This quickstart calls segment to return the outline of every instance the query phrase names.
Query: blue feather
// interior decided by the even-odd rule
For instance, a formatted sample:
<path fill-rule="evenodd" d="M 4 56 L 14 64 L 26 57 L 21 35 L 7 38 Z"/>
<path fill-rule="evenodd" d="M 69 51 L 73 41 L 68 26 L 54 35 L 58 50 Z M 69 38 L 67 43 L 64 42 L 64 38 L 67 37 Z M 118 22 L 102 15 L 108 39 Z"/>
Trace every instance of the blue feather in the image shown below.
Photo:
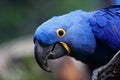
<path fill-rule="evenodd" d="M 94 12 L 96 13 L 90 18 L 90 24 L 93 30 L 94 34 L 96 37 L 97 38 L 102 42 L 112 48 L 113 50 L 118 51 L 120 48 L 120 6 L 114 6 L 100 10 Z"/>
<path fill-rule="evenodd" d="M 120 0 L 114 0 L 113 5 L 120 5 Z"/>

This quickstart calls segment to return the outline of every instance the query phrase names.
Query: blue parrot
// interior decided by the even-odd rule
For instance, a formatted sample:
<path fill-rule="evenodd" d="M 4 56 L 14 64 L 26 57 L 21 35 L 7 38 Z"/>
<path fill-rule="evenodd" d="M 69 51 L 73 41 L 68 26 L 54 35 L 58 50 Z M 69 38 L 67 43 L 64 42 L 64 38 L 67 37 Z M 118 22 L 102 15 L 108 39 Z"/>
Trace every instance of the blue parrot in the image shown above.
<path fill-rule="evenodd" d="M 91 12 L 87 12 L 80 10 L 73 11 L 67 14 L 65 14 L 61 16 L 55 16 L 50 19 L 39 26 L 35 32 L 34 37 L 34 45 L 35 43 L 34 51 L 36 60 L 42 69 L 49 71 L 48 67 L 47 66 L 47 59 L 55 59 L 61 57 L 65 55 L 71 56 L 78 60 L 79 60 L 89 65 L 94 65 L 97 67 L 104 65 L 110 61 L 110 60 L 120 48 L 120 5 L 114 5 L 112 6 Z"/>

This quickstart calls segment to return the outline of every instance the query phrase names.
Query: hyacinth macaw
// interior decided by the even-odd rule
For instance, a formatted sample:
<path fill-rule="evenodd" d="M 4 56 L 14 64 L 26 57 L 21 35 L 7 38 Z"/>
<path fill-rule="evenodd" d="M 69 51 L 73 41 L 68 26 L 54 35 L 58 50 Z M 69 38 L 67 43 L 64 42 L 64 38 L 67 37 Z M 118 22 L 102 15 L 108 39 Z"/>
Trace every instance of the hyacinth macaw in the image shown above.
<path fill-rule="evenodd" d="M 74 58 L 83 62 L 89 65 L 96 65 L 97 67 L 105 64 L 113 57 L 118 50 L 120 50 L 120 5 L 115 5 L 113 6 L 112 6 L 91 12 L 87 12 L 80 10 L 73 11 L 67 14 L 60 16 L 55 16 L 50 19 L 39 26 L 35 32 L 34 37 L 34 41 L 35 47 L 34 49 L 35 53 L 35 57 L 37 61 L 41 68 L 47 71 L 49 70 L 47 67 L 47 59 L 54 59 L 67 55 L 74 57 Z"/>

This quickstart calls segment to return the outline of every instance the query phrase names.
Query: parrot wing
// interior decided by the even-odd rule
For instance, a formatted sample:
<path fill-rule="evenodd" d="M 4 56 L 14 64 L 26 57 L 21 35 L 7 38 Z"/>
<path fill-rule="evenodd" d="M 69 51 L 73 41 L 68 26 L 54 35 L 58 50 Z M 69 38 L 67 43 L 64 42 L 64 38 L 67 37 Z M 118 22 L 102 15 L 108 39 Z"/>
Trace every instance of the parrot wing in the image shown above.
<path fill-rule="evenodd" d="M 115 5 L 117 6 L 113 6 L 106 8 L 104 8 L 100 10 L 98 10 L 94 12 L 93 11 L 93 15 L 90 17 L 89 21 L 90 23 L 90 27 L 92 27 L 92 30 L 96 38 L 97 39 L 101 42 L 112 48 L 112 49 L 116 51 L 120 50 L 120 5 Z"/>

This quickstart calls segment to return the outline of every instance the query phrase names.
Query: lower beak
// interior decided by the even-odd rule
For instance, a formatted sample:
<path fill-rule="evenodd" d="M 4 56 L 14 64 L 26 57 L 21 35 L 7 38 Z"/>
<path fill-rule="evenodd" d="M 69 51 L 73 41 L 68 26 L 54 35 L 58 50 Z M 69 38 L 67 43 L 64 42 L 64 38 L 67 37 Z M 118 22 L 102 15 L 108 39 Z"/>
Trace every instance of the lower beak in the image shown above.
<path fill-rule="evenodd" d="M 65 55 L 67 55 L 68 52 L 67 51 L 64 46 L 60 43 L 56 43 L 52 45 L 48 46 L 43 46 L 37 41 L 35 41 L 34 51 L 35 55 L 35 58 L 40 67 L 44 70 L 50 72 L 50 68 L 49 70 L 47 63 L 47 59 L 55 59 L 61 57 Z"/>

